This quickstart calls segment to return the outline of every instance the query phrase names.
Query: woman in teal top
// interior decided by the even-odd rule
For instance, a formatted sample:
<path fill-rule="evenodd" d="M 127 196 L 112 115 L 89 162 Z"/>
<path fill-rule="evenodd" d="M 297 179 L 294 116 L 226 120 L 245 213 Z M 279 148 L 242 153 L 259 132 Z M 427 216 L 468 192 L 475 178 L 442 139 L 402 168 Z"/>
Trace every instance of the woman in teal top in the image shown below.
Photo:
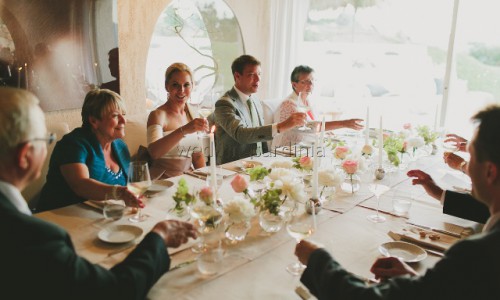
<path fill-rule="evenodd" d="M 125 110 L 123 101 L 119 95 L 109 90 L 103 89 L 98 89 L 87 93 L 82 109 L 82 127 L 77 128 L 65 136 L 56 144 L 50 160 L 47 181 L 42 190 L 36 210 L 43 211 L 78 203 L 88 200 L 105 200 L 106 196 L 124 200 L 127 206 L 143 206 L 142 202 L 138 199 L 126 188 L 127 178 L 127 171 L 130 160 L 130 155 L 127 147 L 121 138 L 125 136 Z"/>

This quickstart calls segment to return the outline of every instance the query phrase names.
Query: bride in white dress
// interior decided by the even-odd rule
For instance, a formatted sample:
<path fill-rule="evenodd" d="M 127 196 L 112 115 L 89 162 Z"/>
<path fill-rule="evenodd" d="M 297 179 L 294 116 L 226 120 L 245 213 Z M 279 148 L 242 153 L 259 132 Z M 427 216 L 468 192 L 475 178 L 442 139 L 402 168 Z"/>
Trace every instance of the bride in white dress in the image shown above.
<path fill-rule="evenodd" d="M 192 72 L 188 66 L 182 63 L 174 63 L 167 68 L 165 75 L 165 86 L 169 96 L 166 102 L 150 113 L 147 124 L 147 133 L 148 151 L 153 161 L 150 171 L 153 178 L 166 178 L 179 175 L 188 170 L 192 167 L 199 168 L 205 165 L 204 157 L 202 153 L 202 145 L 197 136 L 197 131 L 208 131 L 208 123 L 202 118 L 194 118 L 195 114 L 187 103 L 190 97 L 193 86 L 193 76 Z"/>

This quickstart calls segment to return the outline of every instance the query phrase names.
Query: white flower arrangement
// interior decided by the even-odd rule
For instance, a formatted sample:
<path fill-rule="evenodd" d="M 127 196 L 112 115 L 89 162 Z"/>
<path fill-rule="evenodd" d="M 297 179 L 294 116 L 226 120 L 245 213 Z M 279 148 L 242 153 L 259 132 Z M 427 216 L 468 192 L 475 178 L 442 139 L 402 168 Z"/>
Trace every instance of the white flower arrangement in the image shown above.
<path fill-rule="evenodd" d="M 228 202 L 224 205 L 224 211 L 232 222 L 236 223 L 249 221 L 255 214 L 255 210 L 254 205 L 247 200 L 239 197 L 238 197 Z"/>
<path fill-rule="evenodd" d="M 418 148 L 424 146 L 425 144 L 424 138 L 423 138 L 420 136 L 415 136 L 407 139 L 407 148 Z"/>
<path fill-rule="evenodd" d="M 328 187 L 337 186 L 342 182 L 343 178 L 343 177 L 340 172 L 338 172 L 335 170 L 329 170 L 326 169 L 318 171 L 318 184 L 321 186 L 326 186 Z"/>
<path fill-rule="evenodd" d="M 269 175 L 268 176 L 271 180 L 275 181 L 285 177 L 290 177 L 292 178 L 297 175 L 296 174 L 292 169 L 284 168 L 272 168 L 272 169 Z"/>
<path fill-rule="evenodd" d="M 272 169 L 277 168 L 290 169 L 293 167 L 294 163 L 293 161 L 289 160 L 282 160 L 280 161 L 274 161 L 271 165 L 271 167 Z"/>
<path fill-rule="evenodd" d="M 283 177 L 280 179 L 275 181 L 274 183 L 276 188 L 280 188 L 282 190 L 282 194 L 295 200 L 300 202 L 304 201 L 307 197 L 306 193 L 305 192 L 303 183 L 299 183 L 293 176 L 291 177 Z"/>

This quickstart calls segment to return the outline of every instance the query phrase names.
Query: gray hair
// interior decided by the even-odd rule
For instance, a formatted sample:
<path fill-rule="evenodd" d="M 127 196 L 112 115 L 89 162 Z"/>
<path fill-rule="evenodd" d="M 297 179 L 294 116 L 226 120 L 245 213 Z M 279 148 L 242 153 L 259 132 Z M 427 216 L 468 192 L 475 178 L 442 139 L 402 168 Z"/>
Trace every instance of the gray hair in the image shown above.
<path fill-rule="evenodd" d="M 44 125 L 44 116 L 38 105 L 39 101 L 37 97 L 28 91 L 12 88 L 0 87 L 0 105 L 2 108 L 0 111 L 0 146 L 0 161 L 11 159 L 10 155 L 18 145 L 35 137 L 36 134 L 40 132 L 40 123 L 36 122 L 41 120 Z M 39 116 L 35 115 L 39 112 Z"/>

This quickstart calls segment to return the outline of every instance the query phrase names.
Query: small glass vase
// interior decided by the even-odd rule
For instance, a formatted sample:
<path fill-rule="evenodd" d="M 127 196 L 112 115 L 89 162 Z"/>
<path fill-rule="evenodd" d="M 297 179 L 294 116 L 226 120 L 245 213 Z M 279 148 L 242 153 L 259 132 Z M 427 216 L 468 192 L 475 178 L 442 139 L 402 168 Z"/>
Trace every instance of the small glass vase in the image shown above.
<path fill-rule="evenodd" d="M 225 231 L 225 235 L 228 240 L 232 243 L 237 243 L 244 240 L 251 226 L 250 221 L 246 221 L 234 222 L 229 221 Z"/>
<path fill-rule="evenodd" d="M 341 185 L 342 192 L 343 191 L 347 193 L 353 193 L 357 192 L 360 188 L 360 184 L 361 180 L 359 176 L 356 174 L 346 174 L 346 176 L 344 180 Z"/>
<path fill-rule="evenodd" d="M 281 212 L 276 215 L 271 213 L 267 210 L 260 212 L 259 217 L 259 224 L 264 231 L 268 233 L 274 233 L 280 231 L 283 225 L 284 221 L 284 217 L 282 213 Z"/>

